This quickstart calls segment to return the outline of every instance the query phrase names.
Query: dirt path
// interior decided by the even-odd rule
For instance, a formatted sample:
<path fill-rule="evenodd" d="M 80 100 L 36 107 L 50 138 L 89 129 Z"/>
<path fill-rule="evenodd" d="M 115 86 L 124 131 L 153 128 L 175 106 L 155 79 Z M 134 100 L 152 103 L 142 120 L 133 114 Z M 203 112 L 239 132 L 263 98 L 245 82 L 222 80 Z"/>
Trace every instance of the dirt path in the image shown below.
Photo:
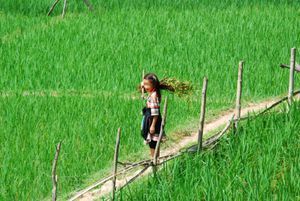
<path fill-rule="evenodd" d="M 192 143 L 197 143 L 197 133 L 193 133 L 189 136 L 185 136 L 178 142 L 173 147 L 172 145 L 164 150 L 161 150 L 161 156 L 177 153 L 183 148 Z M 231 109 L 223 113 L 217 118 L 205 124 L 204 129 L 204 135 L 222 126 L 228 122 L 231 118 L 234 111 L 235 110 Z M 112 182 L 107 182 L 99 188 L 92 190 L 76 200 L 85 201 L 96 200 L 107 194 L 111 192 L 112 186 Z M 276 102 L 279 99 L 271 99 L 267 100 L 257 103 L 250 103 L 242 109 L 242 117 L 252 112 L 257 112 L 262 110 Z M 116 183 L 116 187 L 119 188 L 121 187 L 136 174 L 143 168 L 138 170 L 130 173 L 122 177 L 117 179 Z M 152 173 L 152 168 L 148 168 L 141 176 L 145 176 Z"/>

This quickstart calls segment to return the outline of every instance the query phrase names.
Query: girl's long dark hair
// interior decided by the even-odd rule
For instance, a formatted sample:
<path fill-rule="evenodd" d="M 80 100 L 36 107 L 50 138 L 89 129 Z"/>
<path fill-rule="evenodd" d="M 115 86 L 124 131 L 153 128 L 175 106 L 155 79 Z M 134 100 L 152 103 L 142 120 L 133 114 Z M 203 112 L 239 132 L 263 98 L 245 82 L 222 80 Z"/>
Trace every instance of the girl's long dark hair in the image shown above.
<path fill-rule="evenodd" d="M 177 94 L 180 96 L 186 94 L 187 94 L 191 91 L 192 87 L 188 82 L 181 82 L 174 78 L 163 78 L 160 82 L 156 74 L 152 73 L 149 73 L 144 76 L 144 79 L 150 80 L 153 86 L 156 90 L 159 100 L 160 102 L 161 100 L 161 90 L 166 90 Z"/>

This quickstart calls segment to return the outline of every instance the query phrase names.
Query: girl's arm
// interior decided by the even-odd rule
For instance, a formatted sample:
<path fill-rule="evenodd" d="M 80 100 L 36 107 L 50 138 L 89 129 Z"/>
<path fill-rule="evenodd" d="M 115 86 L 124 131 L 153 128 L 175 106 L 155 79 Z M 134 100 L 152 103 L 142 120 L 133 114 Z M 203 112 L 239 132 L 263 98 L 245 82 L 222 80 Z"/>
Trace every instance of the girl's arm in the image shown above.
<path fill-rule="evenodd" d="M 156 125 L 159 114 L 160 105 L 159 104 L 158 98 L 156 96 L 152 96 L 151 99 L 151 106 L 150 104 L 151 112 L 151 116 L 153 116 L 153 118 L 150 128 L 150 133 L 153 134 L 155 133 L 155 125 Z"/>
<path fill-rule="evenodd" d="M 145 92 L 144 85 L 143 81 L 142 81 L 139 87 L 139 91 L 141 92 L 141 98 L 145 100 L 147 99 L 145 95 Z"/>
<path fill-rule="evenodd" d="M 151 123 L 150 130 L 150 134 L 154 134 L 155 132 L 155 126 L 158 118 L 157 114 L 156 116 L 153 116 L 152 125 Z"/>

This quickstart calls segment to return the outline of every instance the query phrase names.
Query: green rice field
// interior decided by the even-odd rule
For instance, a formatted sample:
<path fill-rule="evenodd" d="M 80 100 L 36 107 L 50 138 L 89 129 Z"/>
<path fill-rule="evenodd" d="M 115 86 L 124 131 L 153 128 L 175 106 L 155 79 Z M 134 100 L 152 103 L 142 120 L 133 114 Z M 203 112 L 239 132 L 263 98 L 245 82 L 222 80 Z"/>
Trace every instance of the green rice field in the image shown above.
<path fill-rule="evenodd" d="M 168 117 L 166 131 L 170 139 L 169 143 L 175 142 L 188 133 L 197 129 L 200 106 L 200 99 L 203 77 L 208 76 L 207 118 L 211 119 L 220 112 L 233 107 L 235 102 L 237 68 L 240 60 L 244 60 L 243 105 L 250 101 L 258 101 L 287 94 L 289 72 L 280 68 L 279 63 L 289 63 L 291 47 L 300 48 L 300 1 L 236 1 L 164 0 L 126 0 L 92 1 L 94 10 L 91 14 L 81 1 L 70 1 L 65 19 L 60 16 L 62 4 L 58 5 L 52 16 L 46 17 L 51 1 L 42 1 L 24 0 L 8 1 L 0 0 L 0 155 L 0 200 L 42 200 L 51 198 L 51 168 L 56 144 L 63 139 L 57 170 L 59 183 L 58 190 L 59 198 L 64 199 L 71 193 L 92 183 L 111 170 L 115 139 L 118 127 L 122 127 L 120 160 L 136 160 L 148 157 L 148 147 L 144 147 L 140 132 L 141 110 L 144 104 L 135 88 L 141 81 L 142 70 L 156 73 L 160 79 L 166 77 L 175 77 L 180 80 L 189 82 L 195 87 L 191 96 L 181 97 L 165 92 L 162 97 L 169 97 Z M 296 76 L 296 89 L 299 85 L 300 77 Z M 237 169 L 231 168 L 232 174 Z M 184 160 L 180 163 L 191 163 Z"/>
<path fill-rule="evenodd" d="M 281 113 L 275 112 L 265 115 L 259 117 L 253 121 L 247 121 L 241 125 L 236 136 L 231 132 L 223 137 L 218 145 L 213 150 L 205 151 L 198 155 L 186 154 L 168 164 L 154 177 L 150 177 L 142 183 L 138 182 L 122 191 L 117 200 L 212 200 L 300 200 L 300 184 L 299 180 L 300 162 L 299 150 L 300 136 L 300 119 L 299 112 L 300 106 L 299 101 L 290 111 Z"/>

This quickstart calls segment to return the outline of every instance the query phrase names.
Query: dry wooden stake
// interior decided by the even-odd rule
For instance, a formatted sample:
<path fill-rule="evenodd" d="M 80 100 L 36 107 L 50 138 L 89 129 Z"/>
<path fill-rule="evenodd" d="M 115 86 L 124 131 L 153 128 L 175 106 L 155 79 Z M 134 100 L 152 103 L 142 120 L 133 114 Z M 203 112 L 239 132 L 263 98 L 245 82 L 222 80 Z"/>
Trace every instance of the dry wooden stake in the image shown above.
<path fill-rule="evenodd" d="M 144 99 L 145 90 L 143 86 L 142 87 L 142 93 L 141 98 Z M 142 83 L 144 79 L 144 71 L 143 69 L 142 76 Z"/>
<path fill-rule="evenodd" d="M 64 0 L 63 10 L 62 13 L 62 17 L 64 18 L 67 8 L 67 0 Z"/>
<path fill-rule="evenodd" d="M 160 144 L 162 137 L 165 125 L 167 113 L 167 105 L 168 97 L 166 97 L 165 100 L 164 104 L 163 113 L 161 125 L 159 136 L 155 149 L 154 155 L 154 159 L 153 164 L 156 165 L 157 165 L 157 160 L 160 147 Z"/>
<path fill-rule="evenodd" d="M 114 176 L 112 180 L 112 200 L 115 200 L 116 182 L 117 166 L 118 161 L 119 149 L 120 140 L 121 128 L 118 128 L 117 136 L 116 141 L 115 149 L 114 158 L 114 168 L 113 172 Z"/>
<path fill-rule="evenodd" d="M 198 143 L 197 152 L 199 153 L 202 148 L 203 131 L 204 129 L 205 114 L 206 106 L 206 95 L 208 80 L 205 76 L 203 80 L 202 95 L 201 103 L 200 118 L 199 122 L 198 139 Z"/>
<path fill-rule="evenodd" d="M 289 105 L 291 105 L 293 101 L 294 84 L 294 79 L 295 65 L 296 49 L 297 48 L 292 48 L 291 50 L 290 67 L 289 85 L 288 100 Z"/>
<path fill-rule="evenodd" d="M 236 132 L 238 125 L 238 120 L 240 119 L 241 113 L 241 103 L 242 89 L 243 73 L 243 69 L 244 61 L 240 61 L 239 63 L 238 74 L 237 86 L 236 103 L 235 119 L 234 126 L 234 132 Z"/>
<path fill-rule="evenodd" d="M 59 0 L 56 0 L 51 7 L 47 15 L 50 16 L 57 4 L 58 4 Z"/>
<path fill-rule="evenodd" d="M 67 0 L 64 0 L 64 4 L 62 14 L 63 19 L 64 17 L 66 12 L 67 6 Z"/>
<path fill-rule="evenodd" d="M 56 173 L 56 171 L 57 163 L 60 151 L 61 145 L 61 141 L 57 144 L 55 156 L 53 161 L 52 170 L 52 182 L 53 186 L 52 191 L 52 201 L 56 201 L 57 199 L 57 183 L 58 179 Z"/>
<path fill-rule="evenodd" d="M 55 1 L 52 5 L 48 13 L 46 14 L 49 16 L 50 16 L 54 9 L 57 5 L 60 0 L 55 0 Z M 88 0 L 83 0 L 85 5 L 87 6 L 90 11 L 94 10 L 93 9 L 93 7 L 90 1 Z M 64 17 L 66 13 L 67 5 L 67 0 L 64 0 L 63 10 L 62 13 L 62 17 Z"/>

